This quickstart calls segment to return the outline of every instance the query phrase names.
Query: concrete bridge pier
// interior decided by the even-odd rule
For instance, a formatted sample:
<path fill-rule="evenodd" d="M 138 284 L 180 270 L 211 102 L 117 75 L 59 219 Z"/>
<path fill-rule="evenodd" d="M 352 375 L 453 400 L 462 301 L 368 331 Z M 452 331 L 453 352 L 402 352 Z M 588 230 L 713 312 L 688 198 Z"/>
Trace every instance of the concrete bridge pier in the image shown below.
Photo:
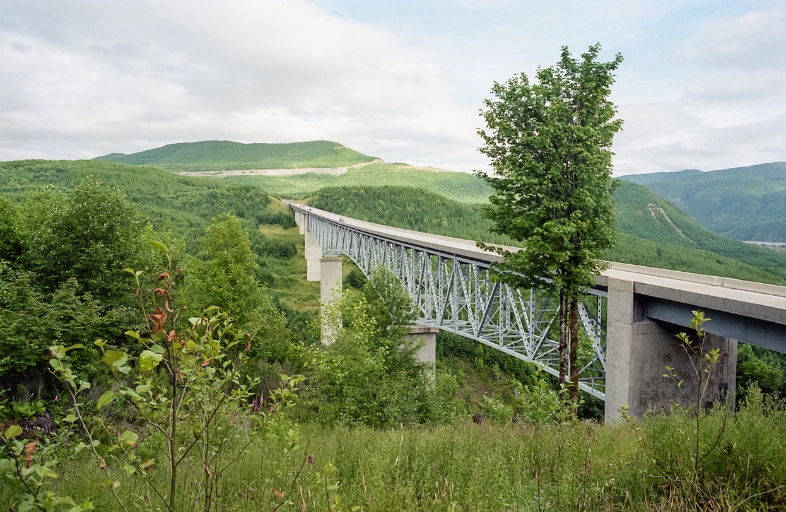
<path fill-rule="evenodd" d="M 307 261 L 307 281 L 320 281 L 321 267 L 322 250 L 315 236 L 311 232 L 305 231 L 305 257 Z"/>
<path fill-rule="evenodd" d="M 331 319 L 326 313 L 328 304 L 336 303 L 340 300 L 342 293 L 342 257 L 329 255 L 319 259 L 320 271 L 320 315 L 322 320 L 321 327 L 321 336 L 323 344 L 329 344 L 335 340 L 336 331 L 340 328 L 341 320 L 340 316 Z M 334 316 L 338 314 L 337 310 Z"/>
<path fill-rule="evenodd" d="M 686 332 L 695 340 L 695 333 L 691 329 L 645 318 L 644 305 L 635 299 L 634 282 L 608 278 L 608 286 L 605 421 L 612 422 L 620 419 L 619 407 L 627 405 L 631 416 L 640 417 L 651 408 L 668 410 L 672 403 L 679 403 L 684 406 L 695 407 L 698 383 L 695 371 L 688 356 L 675 334 Z M 707 407 L 717 400 L 726 400 L 733 408 L 736 377 L 737 341 L 708 333 L 704 347 L 705 354 L 715 348 L 721 349 L 721 363 L 714 367 L 700 406 Z M 667 364 L 678 375 L 677 380 L 684 381 L 679 388 L 673 379 L 665 377 Z"/>
<path fill-rule="evenodd" d="M 417 360 L 430 366 L 431 377 L 434 377 L 436 354 L 436 335 L 439 329 L 435 327 L 422 325 L 410 325 L 407 340 L 414 340 L 422 345 L 416 355 Z"/>
<path fill-rule="evenodd" d="M 306 231 L 306 224 L 307 218 L 305 214 L 296 210 L 295 211 L 295 220 L 299 230 L 299 235 L 304 235 Z"/>

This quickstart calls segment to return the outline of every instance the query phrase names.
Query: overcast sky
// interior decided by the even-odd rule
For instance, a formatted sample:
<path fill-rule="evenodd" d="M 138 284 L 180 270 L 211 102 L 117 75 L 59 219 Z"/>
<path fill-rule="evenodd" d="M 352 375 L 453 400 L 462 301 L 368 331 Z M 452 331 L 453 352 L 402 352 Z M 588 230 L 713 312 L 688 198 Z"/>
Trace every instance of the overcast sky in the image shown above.
<path fill-rule="evenodd" d="M 391 162 L 404 162 L 468 172 L 487 165 L 477 150 L 482 119 L 477 115 L 494 82 L 555 63 L 564 44 L 577 56 L 596 41 L 603 45 L 603 61 L 620 52 L 625 57 L 612 93 L 625 127 L 614 141 L 616 175 L 695 168 L 706 170 L 786 160 L 786 2 L 780 0 L 245 0 L 0 0 L 0 160 L 31 158 L 91 158 L 111 152 L 129 153 L 177 142 L 219 139 L 243 142 L 282 142 L 328 139 Z"/>

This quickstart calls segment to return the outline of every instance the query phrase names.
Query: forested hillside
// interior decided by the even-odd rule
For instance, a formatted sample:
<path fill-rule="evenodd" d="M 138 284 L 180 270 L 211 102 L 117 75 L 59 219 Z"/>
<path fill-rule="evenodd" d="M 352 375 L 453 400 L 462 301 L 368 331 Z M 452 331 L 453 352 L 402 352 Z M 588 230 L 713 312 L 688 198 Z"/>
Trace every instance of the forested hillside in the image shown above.
<path fill-rule="evenodd" d="M 717 233 L 739 240 L 786 242 L 786 163 L 780 162 L 705 172 L 691 170 L 669 173 L 659 173 L 623 176 L 623 179 L 645 185 L 657 194 L 673 202 L 692 216 L 704 226 Z"/>
<path fill-rule="evenodd" d="M 697 249 L 736 260 L 766 271 L 786 281 L 786 254 L 769 249 L 744 243 L 718 234 L 701 225 L 683 210 L 641 185 L 622 181 L 614 196 L 620 232 L 660 244 L 689 249 Z"/>
<path fill-rule="evenodd" d="M 85 178 L 92 177 L 106 185 L 117 187 L 159 231 L 172 231 L 173 235 L 184 239 L 190 252 L 196 252 L 199 238 L 212 217 L 224 212 L 230 212 L 244 220 L 255 224 L 273 224 L 292 225 L 293 221 L 289 215 L 270 207 L 270 197 L 258 187 L 236 184 L 218 179 L 204 178 L 198 179 L 180 176 L 149 167 L 136 167 L 106 162 L 84 161 L 58 161 L 26 160 L 11 162 L 0 162 L 0 194 L 20 201 L 27 193 L 43 187 L 61 190 L 72 188 Z"/>
<path fill-rule="evenodd" d="M 751 263 L 744 263 L 687 241 L 683 243 L 679 231 L 661 216 L 653 218 L 649 208 L 649 204 L 664 204 L 680 222 L 688 217 L 682 212 L 648 192 L 645 188 L 630 184 L 623 184 L 617 192 L 619 217 L 622 233 L 615 248 L 606 255 L 607 260 L 778 284 L 786 282 L 780 261 L 786 266 L 786 257 L 766 249 L 753 247 L 709 233 L 694 222 L 683 231 L 718 251 L 739 255 L 749 259 Z M 515 245 L 511 240 L 491 233 L 492 224 L 481 217 L 477 206 L 465 205 L 423 190 L 405 187 L 336 187 L 322 190 L 309 201 L 312 206 L 363 220 L 450 236 Z"/>
<path fill-rule="evenodd" d="M 321 168 L 345 166 L 374 161 L 375 157 L 364 155 L 334 142 L 326 141 L 318 141 L 287 143 L 260 143 L 246 144 L 228 141 L 205 141 L 201 142 L 169 144 L 162 147 L 131 154 L 114 153 L 94 159 L 132 165 L 149 165 L 168 170 L 208 171 L 213 170 L 233 170 L 316 167 Z"/>

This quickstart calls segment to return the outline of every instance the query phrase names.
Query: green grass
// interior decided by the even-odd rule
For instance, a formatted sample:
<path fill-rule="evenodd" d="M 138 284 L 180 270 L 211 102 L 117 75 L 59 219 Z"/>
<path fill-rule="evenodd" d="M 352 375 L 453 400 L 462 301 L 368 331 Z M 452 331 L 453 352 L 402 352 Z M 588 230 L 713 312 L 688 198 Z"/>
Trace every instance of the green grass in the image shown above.
<path fill-rule="evenodd" d="M 738 240 L 771 241 L 786 242 L 786 163 L 779 162 L 745 167 L 703 172 L 692 170 L 670 173 L 659 173 L 625 176 L 623 179 L 648 186 L 654 192 L 671 201 L 691 215 L 703 225 L 716 232 Z"/>
<path fill-rule="evenodd" d="M 334 142 L 326 141 L 318 141 L 272 144 L 259 143 L 253 144 L 245 144 L 228 141 L 205 141 L 190 143 L 178 143 L 127 155 L 116 153 L 99 157 L 94 160 L 115 162 L 131 165 L 149 165 L 172 171 L 186 170 L 194 171 L 234 170 L 319 167 L 339 167 L 374 161 L 375 157 L 364 155 Z"/>
<path fill-rule="evenodd" d="M 243 176 L 224 178 L 237 183 L 258 185 L 273 195 L 288 198 L 304 198 L 313 194 L 325 187 L 392 186 L 408 186 L 439 194 L 455 201 L 477 204 L 487 202 L 491 190 L 484 181 L 471 174 L 455 172 L 435 172 L 417 169 L 405 164 L 378 164 L 374 163 L 358 169 L 351 169 L 346 173 L 339 176 L 310 173 L 287 177 L 255 176 Z"/>
<path fill-rule="evenodd" d="M 219 510 L 228 512 L 270 510 L 277 504 L 274 489 L 293 502 L 282 510 L 442 511 L 601 510 L 782 510 L 786 502 L 786 448 L 782 442 L 786 429 L 784 406 L 753 400 L 727 421 L 718 410 L 704 420 L 700 434 L 704 454 L 700 480 L 688 484 L 692 474 L 691 452 L 696 433 L 690 414 L 650 417 L 634 426 L 623 423 L 609 425 L 581 422 L 573 425 L 475 424 L 463 419 L 449 425 L 374 430 L 369 428 L 323 427 L 313 424 L 302 425 L 300 448 L 286 456 L 282 436 L 290 426 L 287 422 L 252 441 L 251 448 L 221 475 Z M 83 452 L 77 459 L 61 464 L 54 491 L 81 499 L 90 498 L 98 510 L 117 510 L 103 483 L 105 479 L 94 460 Z M 106 455 L 109 468 L 120 483 L 118 494 L 135 509 L 155 509 L 158 500 L 141 480 L 123 475 L 120 460 Z M 196 460 L 188 460 L 180 471 L 179 510 L 192 510 L 204 472 Z M 9 508 L 8 487 L 0 487 L 0 507 Z M 240 426 L 227 427 L 239 444 L 245 437 Z M 155 482 L 167 472 L 162 463 L 151 476 Z M 302 471 L 294 487 L 292 483 L 301 465 Z M 313 455 L 313 466 L 306 463 L 306 455 Z M 162 454 L 152 453 L 160 462 Z"/>

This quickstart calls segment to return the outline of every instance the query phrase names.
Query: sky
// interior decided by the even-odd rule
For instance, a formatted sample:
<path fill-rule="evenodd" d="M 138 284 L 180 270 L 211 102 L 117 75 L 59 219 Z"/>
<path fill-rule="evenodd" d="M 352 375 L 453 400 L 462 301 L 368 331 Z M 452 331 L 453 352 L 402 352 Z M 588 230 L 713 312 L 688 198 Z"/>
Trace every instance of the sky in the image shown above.
<path fill-rule="evenodd" d="M 0 161 L 31 158 L 62 159 L 91 158 L 113 152 L 131 153 L 178 142 L 229 140 L 248 143 L 331 140 L 386 161 L 425 165 L 465 172 L 487 169 L 488 160 L 478 152 L 483 121 L 479 114 L 494 82 L 503 82 L 522 72 L 532 77 L 538 68 L 555 64 L 564 45 L 577 57 L 595 42 L 602 45 L 601 61 L 624 55 L 611 96 L 625 125 L 614 141 L 615 175 L 694 168 L 708 170 L 786 160 L 786 0 L 329 0 L 0 0 Z"/>

